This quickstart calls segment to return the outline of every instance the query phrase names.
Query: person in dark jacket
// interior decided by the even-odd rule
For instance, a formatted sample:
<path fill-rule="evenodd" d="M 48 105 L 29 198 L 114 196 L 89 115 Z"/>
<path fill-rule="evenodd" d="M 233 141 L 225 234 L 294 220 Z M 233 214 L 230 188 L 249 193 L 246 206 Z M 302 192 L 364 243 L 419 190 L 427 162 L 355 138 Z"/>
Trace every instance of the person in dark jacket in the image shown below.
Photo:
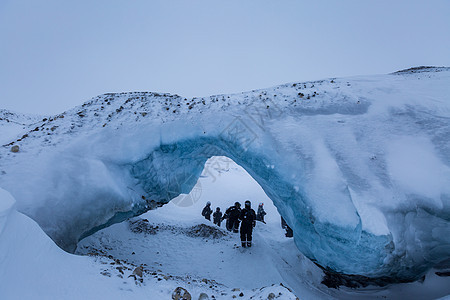
<path fill-rule="evenodd" d="M 260 221 L 264 223 L 265 223 L 264 218 L 265 214 L 266 216 L 266 212 L 265 212 L 263 207 L 263 203 L 260 203 L 258 207 L 257 213 L 256 216 L 256 220 Z"/>
<path fill-rule="evenodd" d="M 246 200 L 244 210 L 243 208 L 241 212 L 239 218 L 242 221 L 240 229 L 240 235 L 241 239 L 242 247 L 251 247 L 252 245 L 252 231 L 256 224 L 256 216 L 255 212 L 251 207 L 251 202 L 248 200 Z"/>
<path fill-rule="evenodd" d="M 227 219 L 226 223 L 226 227 L 228 231 L 232 231 L 236 233 L 238 232 L 239 228 L 239 218 L 241 210 L 240 207 L 241 206 L 239 202 L 235 202 L 235 205 L 230 207 L 226 210 L 224 215 L 222 219 Z"/>
<path fill-rule="evenodd" d="M 293 231 L 287 224 L 285 229 L 286 231 L 285 236 L 290 238 L 293 237 Z"/>
<path fill-rule="evenodd" d="M 202 216 L 204 216 L 207 220 L 211 221 L 211 213 L 212 215 L 211 203 L 212 202 L 208 201 L 202 211 Z"/>
<path fill-rule="evenodd" d="M 283 217 L 281 217 L 281 227 L 286 230 L 285 236 L 288 237 L 293 237 L 293 230 L 288 226 Z"/>
<path fill-rule="evenodd" d="M 221 226 L 222 216 L 222 212 L 221 212 L 219 207 L 217 207 L 215 212 L 213 214 L 213 220 L 214 224 L 218 225 L 219 227 Z"/>
<path fill-rule="evenodd" d="M 283 217 L 281 217 L 281 226 L 284 230 L 285 229 L 287 225 Z"/>

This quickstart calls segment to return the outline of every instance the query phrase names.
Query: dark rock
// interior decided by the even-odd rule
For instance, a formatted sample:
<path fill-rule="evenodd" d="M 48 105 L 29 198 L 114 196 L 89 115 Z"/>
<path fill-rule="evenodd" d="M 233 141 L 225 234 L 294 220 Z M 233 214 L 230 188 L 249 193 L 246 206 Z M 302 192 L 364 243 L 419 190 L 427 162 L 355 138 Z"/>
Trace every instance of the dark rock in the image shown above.
<path fill-rule="evenodd" d="M 15 153 L 19 152 L 19 146 L 17 145 L 15 145 L 11 147 L 11 152 Z"/>
<path fill-rule="evenodd" d="M 190 300 L 192 299 L 190 293 L 185 289 L 181 287 L 177 287 L 172 294 L 172 299 L 175 300 Z"/>
<path fill-rule="evenodd" d="M 209 296 L 205 293 L 201 293 L 199 296 L 198 300 L 208 300 L 209 298 Z"/>
<path fill-rule="evenodd" d="M 140 266 L 136 268 L 135 269 L 132 274 L 136 276 L 143 277 L 143 268 L 144 267 Z"/>
<path fill-rule="evenodd" d="M 325 275 L 323 278 L 321 283 L 325 285 L 330 288 L 339 289 L 340 286 L 345 286 L 351 288 L 361 288 L 366 287 L 370 285 L 380 286 L 382 287 L 394 283 L 404 283 L 409 281 L 397 279 L 399 278 L 383 277 L 376 277 L 374 278 L 361 275 L 345 274 L 337 273 L 329 269 L 326 269 L 318 265 L 323 271 Z"/>
<path fill-rule="evenodd" d="M 151 224 L 149 224 L 148 220 L 144 219 L 140 219 L 136 220 L 130 220 L 129 223 L 129 227 L 132 232 L 137 233 L 142 233 L 155 235 L 156 234 L 158 230 L 158 226 L 154 226 Z"/>
<path fill-rule="evenodd" d="M 192 237 L 212 238 L 217 239 L 221 238 L 227 235 L 225 232 L 216 227 L 211 226 L 204 224 L 201 224 L 190 227 L 186 232 L 186 235 Z"/>

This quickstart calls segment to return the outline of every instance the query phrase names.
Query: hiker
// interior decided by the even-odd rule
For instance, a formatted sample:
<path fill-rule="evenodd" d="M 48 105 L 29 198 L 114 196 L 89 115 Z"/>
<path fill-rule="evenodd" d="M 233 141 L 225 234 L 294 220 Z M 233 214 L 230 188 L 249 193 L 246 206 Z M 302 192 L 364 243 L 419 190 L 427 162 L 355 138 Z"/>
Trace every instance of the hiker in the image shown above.
<path fill-rule="evenodd" d="M 241 212 L 239 218 L 242 221 L 240 229 L 240 234 L 242 246 L 243 248 L 252 246 L 252 231 L 256 224 L 256 216 L 255 212 L 251 207 L 251 202 L 248 200 L 246 200 L 244 210 L 243 208 Z"/>
<path fill-rule="evenodd" d="M 262 203 L 260 203 L 258 207 L 257 213 L 256 216 L 256 220 L 260 221 L 264 223 L 265 223 L 264 218 L 264 217 L 266 214 L 266 213 L 263 207 L 264 204 Z"/>
<path fill-rule="evenodd" d="M 293 237 L 293 230 L 288 226 L 283 217 L 281 217 L 281 227 L 286 230 L 285 236 L 288 237 Z"/>
<path fill-rule="evenodd" d="M 281 217 L 281 226 L 284 230 L 285 229 L 287 225 L 283 217 Z"/>
<path fill-rule="evenodd" d="M 202 211 L 202 216 L 204 216 L 207 220 L 211 221 L 211 218 L 212 210 L 210 206 L 211 206 L 211 202 L 209 201 L 208 201 Z"/>
<path fill-rule="evenodd" d="M 218 225 L 219 227 L 221 226 L 222 216 L 222 212 L 221 212 L 219 207 L 217 207 L 215 212 L 213 214 L 213 220 L 214 224 Z"/>
<path fill-rule="evenodd" d="M 235 202 L 235 205 L 230 207 L 226 210 L 224 215 L 222 219 L 227 219 L 226 226 L 227 230 L 230 231 L 237 233 L 239 228 L 239 216 L 241 211 L 239 202 Z"/>
<path fill-rule="evenodd" d="M 285 236 L 290 238 L 293 237 L 293 231 L 287 224 L 285 229 L 286 231 L 286 232 Z"/>

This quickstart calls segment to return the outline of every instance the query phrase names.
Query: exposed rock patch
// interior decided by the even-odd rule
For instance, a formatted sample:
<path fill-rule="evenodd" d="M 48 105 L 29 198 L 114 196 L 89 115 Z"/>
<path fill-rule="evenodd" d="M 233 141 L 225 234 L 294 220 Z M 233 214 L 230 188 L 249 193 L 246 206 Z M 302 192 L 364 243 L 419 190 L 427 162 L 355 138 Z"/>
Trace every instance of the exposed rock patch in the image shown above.
<path fill-rule="evenodd" d="M 204 224 L 200 224 L 186 228 L 184 227 L 179 227 L 171 225 L 159 224 L 152 224 L 146 219 L 142 219 L 133 219 L 129 220 L 129 227 L 132 232 L 139 234 L 149 234 L 154 235 L 161 231 L 169 231 L 173 233 L 180 233 L 190 237 L 197 238 L 206 238 L 219 239 L 227 236 L 227 233 L 223 230 L 217 227 Z"/>
<path fill-rule="evenodd" d="M 156 234 L 159 229 L 159 226 L 153 226 L 155 225 L 148 223 L 150 222 L 146 219 L 139 219 L 135 220 L 129 220 L 129 227 L 131 231 L 135 233 L 139 233 L 152 234 L 152 235 Z"/>
<path fill-rule="evenodd" d="M 221 238 L 227 235 L 225 232 L 220 229 L 216 227 L 210 226 L 204 224 L 200 224 L 191 227 L 187 229 L 186 234 L 187 236 L 194 237 L 208 238 L 212 238 L 216 239 Z"/>
<path fill-rule="evenodd" d="M 181 287 L 177 287 L 172 294 L 172 299 L 175 300 L 191 300 L 192 298 L 190 294 L 186 289 Z"/>

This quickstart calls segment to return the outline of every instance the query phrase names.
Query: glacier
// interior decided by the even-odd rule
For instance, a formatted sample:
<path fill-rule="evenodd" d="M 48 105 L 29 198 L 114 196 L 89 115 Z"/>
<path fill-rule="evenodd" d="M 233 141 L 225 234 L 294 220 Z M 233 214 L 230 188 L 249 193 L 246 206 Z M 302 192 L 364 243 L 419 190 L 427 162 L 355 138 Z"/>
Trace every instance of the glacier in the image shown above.
<path fill-rule="evenodd" d="M 382 75 L 331 79 L 300 83 L 291 83 L 267 89 L 255 90 L 238 94 L 191 98 L 147 92 L 114 93 L 98 96 L 76 108 L 29 125 L 0 148 L 0 186 L 15 196 L 18 210 L 34 219 L 59 246 L 73 253 L 79 240 L 101 229 L 165 204 L 179 195 L 188 193 L 196 183 L 207 160 L 214 156 L 226 156 L 240 165 L 257 181 L 293 230 L 296 245 L 303 254 L 319 265 L 334 272 L 401 281 L 415 280 L 430 268 L 450 268 L 450 68 L 423 68 Z M 16 153 L 10 151 L 17 144 L 21 150 Z"/>

